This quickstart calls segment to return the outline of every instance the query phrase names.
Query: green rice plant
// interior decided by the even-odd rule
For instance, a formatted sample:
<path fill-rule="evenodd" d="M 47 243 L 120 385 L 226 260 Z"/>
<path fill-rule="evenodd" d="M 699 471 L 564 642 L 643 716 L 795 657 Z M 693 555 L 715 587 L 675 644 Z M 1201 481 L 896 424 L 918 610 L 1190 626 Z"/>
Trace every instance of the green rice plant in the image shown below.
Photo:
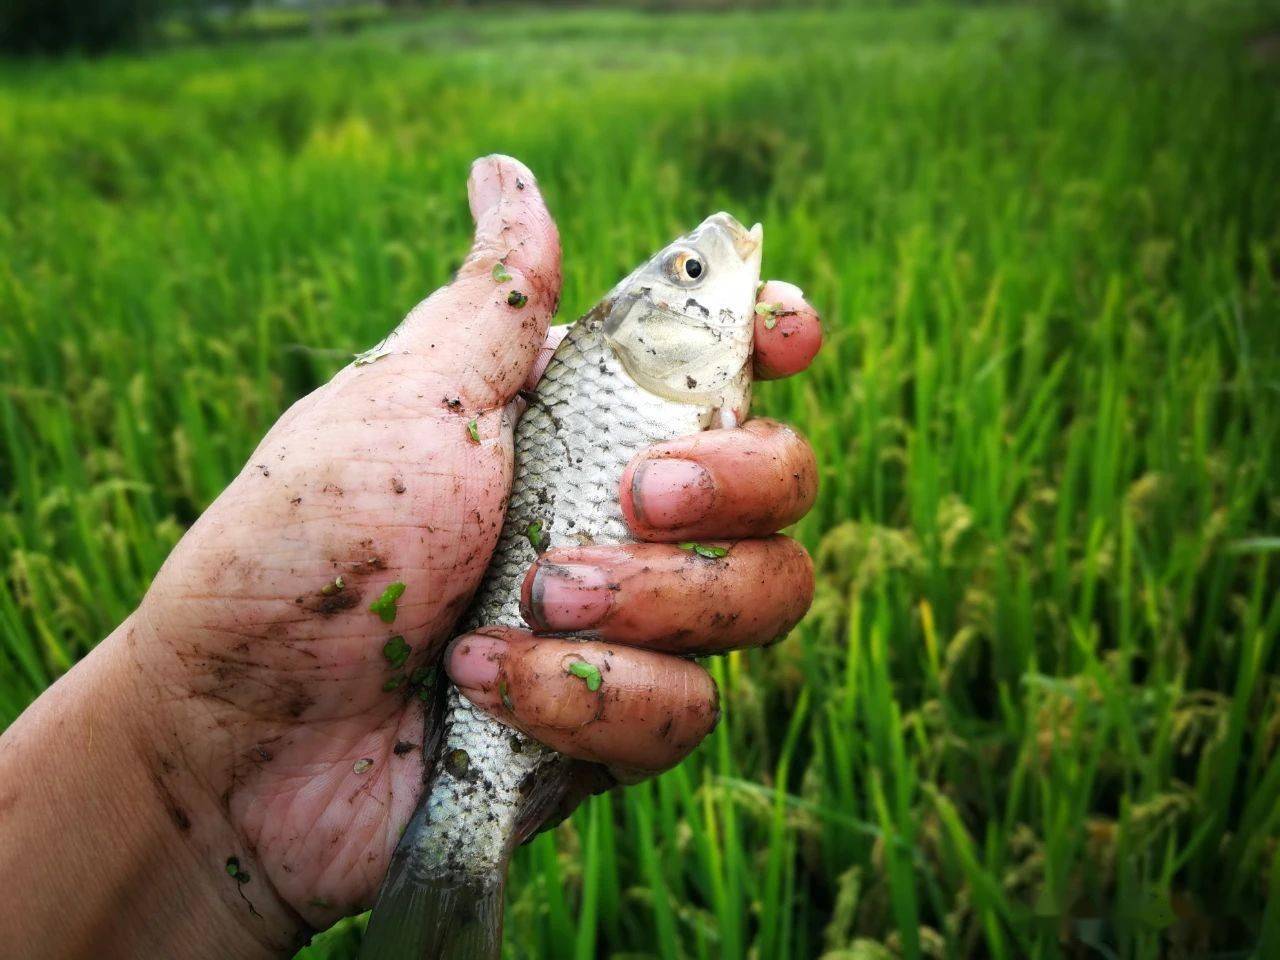
<path fill-rule="evenodd" d="M 1272 957 L 1280 948 L 1280 687 L 1277 683 L 1280 390 L 1280 70 L 1260 8 L 1205 1 L 1160 19 L 1146 4 L 1123 4 L 1081 30 L 1044 5 L 870 7 L 706 13 L 506 9 L 440 12 L 356 34 L 0 67 L 0 724 L 6 723 L 131 610 L 181 532 L 230 479 L 275 415 L 380 336 L 457 265 L 470 231 L 461 182 L 471 157 L 500 149 L 537 170 L 566 246 L 563 316 L 573 318 L 643 255 L 718 207 L 766 224 L 767 273 L 799 282 L 825 313 L 827 345 L 806 376 L 759 387 L 756 413 L 790 419 L 812 439 L 823 473 L 818 504 L 792 531 L 813 553 L 820 581 L 813 611 L 788 642 L 712 663 L 726 709 L 721 725 L 690 760 L 655 781 L 599 798 L 519 852 L 510 877 L 508 957 L 814 958 Z M 353 957 L 363 925 L 347 920 L 303 953 L 313 958 Z"/>

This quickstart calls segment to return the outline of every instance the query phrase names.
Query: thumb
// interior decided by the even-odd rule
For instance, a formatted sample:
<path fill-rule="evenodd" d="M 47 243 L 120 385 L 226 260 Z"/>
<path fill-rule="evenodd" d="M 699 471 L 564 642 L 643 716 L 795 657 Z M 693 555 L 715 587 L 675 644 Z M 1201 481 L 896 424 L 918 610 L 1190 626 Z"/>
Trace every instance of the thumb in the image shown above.
<path fill-rule="evenodd" d="M 473 162 L 468 183 L 470 209 L 475 223 L 475 234 L 471 253 L 459 273 L 459 279 L 476 276 L 492 278 L 493 268 L 500 260 L 513 278 L 518 274 L 526 282 L 528 296 L 546 298 L 546 306 L 553 307 L 561 285 L 559 236 L 533 175 L 520 161 L 501 155 L 491 155 Z"/>
<path fill-rule="evenodd" d="M 545 339 L 549 320 L 558 302 L 561 283 L 561 253 L 558 232 L 531 172 L 519 160 L 495 154 L 475 161 L 468 183 L 470 206 L 475 222 L 475 238 L 469 255 L 452 283 L 436 292 L 414 308 L 385 345 L 413 355 L 420 370 L 451 379 L 459 397 L 469 409 L 490 409 L 507 404 L 524 384 Z"/>

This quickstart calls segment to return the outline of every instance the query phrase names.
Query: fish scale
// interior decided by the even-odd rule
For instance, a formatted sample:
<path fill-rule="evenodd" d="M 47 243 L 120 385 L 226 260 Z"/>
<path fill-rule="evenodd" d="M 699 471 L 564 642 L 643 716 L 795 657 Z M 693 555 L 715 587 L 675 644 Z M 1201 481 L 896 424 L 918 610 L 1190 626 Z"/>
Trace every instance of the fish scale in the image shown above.
<path fill-rule="evenodd" d="M 521 627 L 520 597 L 523 580 L 538 555 L 529 535 L 531 524 L 541 524 L 541 548 L 633 542 L 620 507 L 619 486 L 626 464 L 644 448 L 708 428 L 717 414 L 734 424 L 745 411 L 750 383 L 751 310 L 759 275 L 760 229 L 747 230 L 726 214 L 717 214 L 640 266 L 572 327 L 555 352 L 515 430 L 513 483 L 504 524 L 488 569 L 461 627 L 465 632 L 489 625 Z M 451 683 L 447 689 L 426 792 L 395 851 L 362 947 L 362 960 L 492 960 L 501 949 L 502 893 L 510 851 L 554 810 L 563 795 L 572 766 L 563 756 L 477 709 Z M 673 273 L 694 258 L 699 269 L 682 280 Z M 581 696 L 594 696 L 583 683 Z"/>

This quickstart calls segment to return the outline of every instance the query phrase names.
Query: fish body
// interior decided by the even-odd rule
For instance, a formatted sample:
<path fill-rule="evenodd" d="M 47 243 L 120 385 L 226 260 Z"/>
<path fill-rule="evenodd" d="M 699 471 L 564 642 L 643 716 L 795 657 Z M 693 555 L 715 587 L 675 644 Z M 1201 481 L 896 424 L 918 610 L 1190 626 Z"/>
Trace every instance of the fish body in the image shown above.
<path fill-rule="evenodd" d="M 634 455 L 648 446 L 715 426 L 735 426 L 745 415 L 749 399 L 754 300 L 759 278 L 761 233 L 758 225 L 749 232 L 728 214 L 715 214 L 640 266 L 572 327 L 556 351 L 515 430 L 515 471 L 505 522 L 488 571 L 462 627 L 469 631 L 486 625 L 521 626 L 520 591 L 527 570 L 546 547 L 625 543 L 631 540 L 621 512 L 618 487 L 625 467 Z M 503 887 L 510 852 L 540 826 L 563 796 L 571 767 L 567 759 L 474 707 L 449 684 L 426 791 L 394 855 L 365 937 L 362 960 L 490 960 L 500 953 Z"/>

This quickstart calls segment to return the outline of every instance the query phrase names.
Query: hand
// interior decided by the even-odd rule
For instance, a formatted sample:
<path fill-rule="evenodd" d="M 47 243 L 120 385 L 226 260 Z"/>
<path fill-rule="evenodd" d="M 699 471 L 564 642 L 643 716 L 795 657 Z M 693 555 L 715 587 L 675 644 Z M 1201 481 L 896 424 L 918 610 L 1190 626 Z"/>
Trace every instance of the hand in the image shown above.
<path fill-rule="evenodd" d="M 816 467 L 809 446 L 791 429 L 769 420 L 751 420 L 741 429 L 712 431 L 658 445 L 638 455 L 624 472 L 621 485 L 622 511 L 633 534 L 645 542 L 630 545 L 566 547 L 548 550 L 533 564 L 523 583 L 521 613 L 534 632 L 493 626 L 454 641 L 445 658 L 449 675 L 471 702 L 566 755 L 608 767 L 609 776 L 584 768 L 566 813 L 588 792 L 617 781 L 632 782 L 677 764 L 708 734 L 719 715 L 716 685 L 701 666 L 676 654 L 709 654 L 762 645 L 780 639 L 800 620 L 812 600 L 813 570 L 805 550 L 793 540 L 773 534 L 807 512 L 816 490 Z M 568 657 L 593 664 L 607 680 L 593 697 L 584 695 L 581 680 L 563 669 Z M 706 557 L 672 544 L 681 541 L 728 550 L 722 557 Z M 587 642 L 535 635 L 567 631 L 593 638 Z"/>
<path fill-rule="evenodd" d="M 239 475 L 175 547 L 138 611 L 18 720 L 0 741 L 0 790 L 0 871 L 29 892 L 0 907 L 0 935 L 67 957 L 115 949 L 122 955 L 285 955 L 306 931 L 369 905 L 422 788 L 423 711 L 410 682 L 390 683 L 438 660 L 485 569 L 497 536 L 512 472 L 513 400 L 548 353 L 547 325 L 560 291 L 559 236 L 530 173 L 512 159 L 490 158 L 476 163 L 469 186 L 477 238 L 455 281 L 419 304 L 367 363 L 353 364 L 281 416 Z M 609 671 L 611 708 L 593 722 L 557 710 L 554 694 L 563 674 L 546 660 L 559 641 L 534 642 L 521 630 L 456 643 L 447 665 L 468 696 L 556 748 L 629 779 L 677 763 L 715 722 L 714 688 L 697 665 L 656 651 L 712 651 L 767 642 L 792 627 L 809 603 L 813 574 L 801 547 L 770 534 L 803 514 L 814 498 L 813 456 L 799 436 L 777 425 L 758 420 L 740 431 L 715 431 L 648 450 L 629 468 L 620 494 L 629 524 L 644 541 L 723 540 L 730 554 L 712 564 L 664 543 L 548 552 L 526 580 L 527 618 L 537 627 L 590 629 L 601 640 L 574 648 Z M 786 307 L 772 330 L 758 323 L 758 374 L 769 377 L 803 369 L 819 345 L 818 320 L 793 287 L 770 284 L 761 296 Z M 412 650 L 397 670 L 384 648 L 391 636 L 402 636 Z M 511 683 L 513 711 L 492 702 L 498 675 Z M 398 582 L 404 593 L 381 616 L 369 607 Z M 104 922 L 120 933 L 105 948 L 99 937 Z M 602 579 L 619 585 L 606 599 L 592 587 Z M 513 288 L 528 296 L 522 308 L 506 302 Z M 498 258 L 512 279 L 494 282 Z"/>

